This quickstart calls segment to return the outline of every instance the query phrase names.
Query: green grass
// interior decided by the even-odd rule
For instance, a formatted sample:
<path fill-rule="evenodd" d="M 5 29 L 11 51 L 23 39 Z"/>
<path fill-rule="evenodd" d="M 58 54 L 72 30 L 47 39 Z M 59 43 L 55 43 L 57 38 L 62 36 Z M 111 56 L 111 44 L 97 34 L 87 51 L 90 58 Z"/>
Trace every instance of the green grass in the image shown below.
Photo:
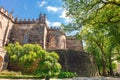
<path fill-rule="evenodd" d="M 40 76 L 36 75 L 25 75 L 21 74 L 21 72 L 8 71 L 6 70 L 1 72 L 0 73 L 0 78 L 4 78 L 8 79 L 6 78 L 15 79 L 34 79 L 32 78 L 36 79 L 40 79 Z"/>
<path fill-rule="evenodd" d="M 39 79 L 39 76 L 27 75 L 0 75 L 0 78 L 5 78 L 8 79 L 6 78 L 17 79 Z"/>

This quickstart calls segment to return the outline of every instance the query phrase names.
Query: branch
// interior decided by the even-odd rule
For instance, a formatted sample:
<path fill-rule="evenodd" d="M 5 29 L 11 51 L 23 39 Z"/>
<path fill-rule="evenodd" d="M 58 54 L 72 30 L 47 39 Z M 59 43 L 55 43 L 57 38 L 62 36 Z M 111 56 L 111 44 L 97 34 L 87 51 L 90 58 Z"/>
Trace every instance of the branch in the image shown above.
<path fill-rule="evenodd" d="M 105 4 L 113 4 L 119 6 L 120 6 L 120 4 L 116 2 L 112 1 L 106 2 L 102 0 L 101 1 Z"/>

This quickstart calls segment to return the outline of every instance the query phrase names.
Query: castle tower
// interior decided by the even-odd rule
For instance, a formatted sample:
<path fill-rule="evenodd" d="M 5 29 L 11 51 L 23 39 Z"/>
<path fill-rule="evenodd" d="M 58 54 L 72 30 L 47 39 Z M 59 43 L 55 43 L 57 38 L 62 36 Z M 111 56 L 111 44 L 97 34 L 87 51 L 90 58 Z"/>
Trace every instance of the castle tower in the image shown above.
<path fill-rule="evenodd" d="M 43 16 L 40 12 L 39 19 L 39 23 L 42 23 L 46 24 L 46 14 L 43 14 Z"/>

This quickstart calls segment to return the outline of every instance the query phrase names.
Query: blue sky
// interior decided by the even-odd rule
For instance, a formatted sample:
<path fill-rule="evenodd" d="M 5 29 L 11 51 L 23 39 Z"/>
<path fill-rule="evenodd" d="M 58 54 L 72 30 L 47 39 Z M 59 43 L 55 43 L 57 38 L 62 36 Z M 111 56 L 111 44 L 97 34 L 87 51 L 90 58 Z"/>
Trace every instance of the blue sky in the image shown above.
<path fill-rule="evenodd" d="M 44 12 L 47 16 L 47 22 L 49 26 L 57 26 L 59 27 L 61 23 L 62 23 L 66 24 L 70 22 L 70 18 L 65 16 L 66 11 L 62 6 L 63 3 L 62 0 L 0 0 L 0 7 L 3 6 L 7 11 L 8 9 L 9 14 L 13 9 L 14 11 L 13 16 L 16 17 L 18 17 L 20 19 L 25 19 L 23 18 L 29 19 L 27 18 L 34 19 L 32 18 L 36 19 L 38 18 L 40 13 L 44 14 Z"/>

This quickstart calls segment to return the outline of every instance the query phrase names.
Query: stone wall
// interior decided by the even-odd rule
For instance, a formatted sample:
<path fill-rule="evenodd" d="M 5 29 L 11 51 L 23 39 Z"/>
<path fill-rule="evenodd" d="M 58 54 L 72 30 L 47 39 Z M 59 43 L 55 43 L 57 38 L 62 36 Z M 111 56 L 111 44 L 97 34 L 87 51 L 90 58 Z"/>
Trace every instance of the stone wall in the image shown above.
<path fill-rule="evenodd" d="M 91 76 L 98 76 L 98 72 L 97 67 L 95 60 L 93 56 L 87 53 L 80 51 L 66 50 L 52 50 L 55 51 L 60 57 L 59 63 L 60 62 L 62 66 L 62 69 L 65 71 L 75 72 L 79 75 L 78 76 L 90 77 Z"/>
<path fill-rule="evenodd" d="M 6 68 L 7 64 L 5 58 L 6 53 L 4 49 L 3 48 L 9 41 L 9 37 L 10 35 L 9 34 L 13 25 L 13 20 L 14 22 L 11 12 L 9 15 L 8 12 L 9 11 L 5 10 L 2 6 L 0 9 L 0 71 Z"/>
<path fill-rule="evenodd" d="M 30 43 L 35 44 L 36 43 L 41 45 L 41 47 L 42 45 L 44 49 L 45 41 L 46 34 L 43 34 L 46 32 L 47 33 L 45 29 L 46 27 L 44 25 L 38 24 L 15 24 L 12 29 L 11 36 L 11 42 L 19 42 L 21 44 Z"/>
<path fill-rule="evenodd" d="M 10 17 L 10 13 L 9 15 L 8 12 L 4 11 L 4 8 L 0 8 L 0 47 L 4 46 L 7 42 L 8 40 L 9 33 L 11 29 L 12 25 L 13 27 L 13 22 Z"/>
<path fill-rule="evenodd" d="M 50 52 L 54 51 L 55 52 L 59 55 L 60 58 L 59 61 L 62 66 L 62 70 L 67 71 L 78 73 L 76 74 L 80 77 L 97 77 L 99 76 L 96 63 L 94 57 L 91 55 L 87 53 L 79 51 L 67 50 L 47 50 Z M 8 69 L 16 71 L 20 71 L 19 70 L 24 72 L 25 70 L 23 67 L 16 62 L 17 63 L 10 63 L 8 67 Z M 26 70 L 28 73 L 29 71 L 28 69 L 28 71 Z M 33 70 L 32 68 L 31 71 Z"/>
<path fill-rule="evenodd" d="M 69 50 L 70 50 L 83 51 L 83 47 L 82 40 L 79 40 L 74 37 L 67 37 L 66 42 L 66 49 Z"/>
<path fill-rule="evenodd" d="M 59 29 L 49 29 L 48 32 L 48 40 L 47 38 L 48 44 L 47 49 L 66 49 L 66 37 L 64 33 Z"/>

